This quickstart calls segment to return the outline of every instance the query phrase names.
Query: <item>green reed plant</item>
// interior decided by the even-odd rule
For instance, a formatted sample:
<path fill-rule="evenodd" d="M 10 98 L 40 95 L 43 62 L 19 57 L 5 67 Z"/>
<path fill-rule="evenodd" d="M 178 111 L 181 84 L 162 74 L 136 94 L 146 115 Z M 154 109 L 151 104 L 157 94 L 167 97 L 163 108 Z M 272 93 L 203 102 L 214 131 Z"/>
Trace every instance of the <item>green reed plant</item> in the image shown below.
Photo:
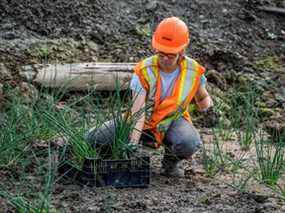
<path fill-rule="evenodd" d="M 1 128 L 0 139 L 0 152 L 1 156 L 0 161 L 0 168 L 11 168 L 15 166 L 25 158 L 24 154 L 29 145 L 28 145 L 22 142 L 25 141 L 31 136 L 27 133 L 24 135 L 18 134 L 17 129 L 17 120 L 13 120 L 13 121 L 10 120 L 8 125 L 3 128 Z"/>
<path fill-rule="evenodd" d="M 86 157 L 95 159 L 100 152 L 99 148 L 95 150 L 91 144 L 86 143 L 84 135 L 87 131 L 88 126 L 92 125 L 98 128 L 103 125 L 106 120 L 113 120 L 115 127 L 115 135 L 110 139 L 114 142 L 111 145 L 112 159 L 119 159 L 126 158 L 132 147 L 128 146 L 130 132 L 132 131 L 134 124 L 133 119 L 135 116 L 130 116 L 129 112 L 131 111 L 132 103 L 132 99 L 129 92 L 121 94 L 119 86 L 112 97 L 108 99 L 108 107 L 102 107 L 104 101 L 100 96 L 93 98 L 92 91 L 83 97 L 78 98 L 67 104 L 61 109 L 49 108 L 39 112 L 43 117 L 48 127 L 66 138 L 71 146 L 72 153 L 77 162 L 82 163 Z M 88 104 L 89 111 L 87 116 L 83 105 Z M 77 117 L 73 115 L 77 113 Z M 81 105 L 82 108 L 77 108 Z M 72 109 L 77 107 L 76 110 Z M 110 140 L 108 137 L 106 140 Z M 93 119 L 89 118 L 93 117 Z"/>
<path fill-rule="evenodd" d="M 285 148 L 284 137 L 280 137 L 278 141 L 274 143 L 271 139 L 267 139 L 261 132 L 258 136 L 260 137 L 255 140 L 255 145 L 258 167 L 259 165 L 259 172 L 261 180 L 265 183 L 272 186 L 277 184 L 278 181 L 283 172 Z"/>
<path fill-rule="evenodd" d="M 13 207 L 16 212 L 34 212 L 36 213 L 49 212 L 51 205 L 50 206 L 52 196 L 55 179 L 56 170 L 57 166 L 56 162 L 54 158 L 54 154 L 50 146 L 47 150 L 48 158 L 48 162 L 46 165 L 46 170 L 44 176 L 44 183 L 42 186 L 40 181 L 36 184 L 31 182 L 29 178 L 31 174 L 26 174 L 25 170 L 22 172 L 21 177 L 19 177 L 15 180 L 11 180 L 11 184 L 15 187 L 17 192 L 10 193 L 2 183 L 0 185 L 1 186 L 0 191 L 0 196 L 7 200 L 8 203 Z M 32 174 L 33 176 L 38 175 L 36 174 Z"/>
<path fill-rule="evenodd" d="M 244 153 L 246 152 L 242 153 L 238 156 L 234 158 L 234 157 L 227 155 L 226 154 L 226 158 L 228 162 L 228 163 L 229 167 L 228 165 L 230 171 L 235 173 L 236 172 L 240 169 L 241 169 L 245 168 L 245 164 L 247 160 L 246 159 L 246 153 Z"/>
<path fill-rule="evenodd" d="M 97 157 L 97 153 L 90 145 L 86 143 L 84 136 L 87 129 L 91 124 L 99 126 L 104 118 L 113 117 L 117 119 L 116 127 L 118 130 L 114 142 L 117 147 L 113 147 L 114 158 L 126 157 L 119 152 L 127 153 L 129 147 L 125 147 L 125 143 L 121 146 L 121 142 L 126 142 L 127 135 L 131 131 L 130 126 L 130 118 L 122 115 L 125 112 L 129 112 L 131 105 L 126 100 L 130 98 L 129 94 L 119 101 L 119 92 L 115 95 L 114 108 L 102 109 L 102 105 L 103 99 L 94 101 L 94 95 L 91 91 L 85 96 L 68 103 L 63 108 L 59 109 L 55 106 L 64 96 L 64 91 L 58 90 L 50 91 L 40 88 L 38 96 L 33 99 L 28 103 L 22 100 L 19 95 L 15 95 L 11 94 L 7 111 L 8 119 L 4 127 L 1 126 L 0 137 L 0 152 L 1 156 L 0 165 L 1 168 L 11 168 L 11 165 L 16 166 L 22 163 L 20 180 L 15 178 L 15 182 L 20 182 L 23 187 L 32 184 L 28 182 L 30 176 L 38 175 L 35 173 L 31 174 L 27 173 L 28 169 L 32 162 L 36 163 L 38 168 L 33 172 L 37 172 L 41 175 L 48 174 L 45 179 L 46 183 L 45 188 L 41 190 L 30 187 L 26 189 L 24 195 L 20 189 L 19 193 L 11 193 L 7 190 L 0 190 L 0 195 L 8 200 L 11 205 L 16 208 L 18 212 L 48 212 L 49 205 L 52 194 L 52 188 L 54 181 L 54 170 L 49 169 L 47 173 L 45 167 L 42 165 L 43 161 L 37 157 L 38 151 L 30 156 L 33 143 L 39 139 L 47 141 L 56 135 L 60 135 L 67 139 L 68 143 L 71 147 L 73 156 L 78 162 L 87 157 Z M 90 103 L 91 109 L 87 114 L 84 104 Z M 30 197 L 36 197 L 37 201 L 30 200 Z M 99 112 L 103 112 L 100 116 Z"/>
<path fill-rule="evenodd" d="M 280 194 L 283 199 L 285 200 L 285 186 L 284 185 L 282 186 L 278 184 L 277 183 L 277 187 L 275 189 L 276 192 Z"/>
<path fill-rule="evenodd" d="M 23 160 L 25 151 L 29 146 L 28 142 L 33 138 L 34 134 L 34 130 L 30 128 L 27 128 L 26 123 L 30 122 L 30 115 L 27 115 L 28 111 L 26 107 L 21 107 L 21 105 L 13 104 L 7 112 L 7 120 L 4 126 L 1 127 L 0 136 L 0 152 L 1 156 L 0 163 L 0 167 L 4 167 L 8 168 L 11 166 L 13 167 Z"/>
<path fill-rule="evenodd" d="M 80 166 L 83 162 L 85 158 L 94 157 L 96 157 L 96 150 L 95 150 L 87 143 L 86 142 L 84 137 L 85 129 L 83 128 L 76 127 L 76 121 L 71 120 L 67 113 L 63 112 L 59 111 L 60 112 L 51 112 L 53 111 L 47 112 L 48 111 L 43 112 L 43 115 L 45 119 L 47 124 L 49 124 L 50 128 L 55 129 L 53 130 L 57 131 L 57 135 L 59 135 L 67 139 L 67 144 L 65 145 L 70 145 L 70 148 L 75 159 L 75 162 L 78 162 Z"/>
<path fill-rule="evenodd" d="M 218 135 L 219 136 L 225 141 L 230 140 L 232 137 L 234 133 L 234 131 L 231 125 L 227 119 L 227 118 L 221 116 L 219 119 L 219 121 L 216 126 L 215 130 Z M 215 107 L 219 113 L 220 112 L 223 111 L 223 103 L 216 103 Z"/>
<path fill-rule="evenodd" d="M 0 194 L 0 196 L 8 200 L 9 204 L 17 210 L 17 212 L 29 212 L 32 208 L 31 209 L 31 204 L 23 197 L 22 196 L 14 195 L 6 191 L 2 191 L 1 189 Z"/>
<path fill-rule="evenodd" d="M 212 129 L 213 135 L 213 139 L 212 143 L 213 145 L 211 149 L 206 149 L 206 148 L 203 144 L 202 155 L 202 160 L 204 168 L 208 176 L 213 176 L 219 172 L 220 171 L 225 171 L 225 170 L 233 172 L 237 172 L 239 169 L 244 168 L 244 165 L 246 161 L 245 157 L 247 153 L 242 153 L 238 156 L 236 158 L 236 156 L 226 152 L 224 148 L 224 143 L 231 143 L 228 141 L 224 142 L 220 139 L 224 137 L 220 135 L 221 131 L 222 130 L 219 129 L 224 127 L 219 124 L 217 127 Z"/>
<path fill-rule="evenodd" d="M 234 172 L 232 174 L 232 182 L 230 183 L 225 183 L 228 185 L 238 191 L 243 193 L 247 191 L 248 191 L 248 187 L 249 181 L 253 178 L 255 173 L 256 173 L 256 171 L 255 169 L 251 171 L 248 171 L 248 173 L 243 175 L 238 174 Z"/>
<path fill-rule="evenodd" d="M 130 143 L 129 138 L 130 134 L 134 131 L 135 125 L 146 108 L 144 108 L 133 114 L 131 112 L 133 104 L 137 97 L 133 97 L 130 90 L 123 92 L 121 91 L 121 87 L 118 81 L 116 79 L 116 89 L 109 97 L 107 106 L 103 108 L 102 105 L 102 100 L 97 99 L 93 107 L 95 109 L 96 115 L 97 124 L 98 129 L 103 128 L 107 128 L 105 129 L 111 133 L 106 135 L 106 141 L 109 141 L 108 147 L 107 151 L 100 151 L 101 147 L 105 150 L 106 145 L 101 145 L 98 143 L 96 147 L 98 153 L 105 153 L 100 156 L 104 158 L 115 159 L 126 159 L 131 157 L 135 155 L 135 151 L 137 147 Z M 93 142 L 96 144 L 96 141 Z"/>
<path fill-rule="evenodd" d="M 202 163 L 207 175 L 211 177 L 215 176 L 218 172 L 227 170 L 228 171 L 232 172 L 236 172 L 240 169 L 244 168 L 244 164 L 246 160 L 243 157 L 245 156 L 240 156 L 240 158 L 236 159 L 235 159 L 230 156 L 229 156 L 218 148 L 217 145 L 214 145 L 213 150 L 206 149 L 204 145 L 202 152 Z"/>
<path fill-rule="evenodd" d="M 122 159 L 127 158 L 128 150 L 129 137 L 134 128 L 135 122 L 134 118 L 131 114 L 132 103 L 133 103 L 132 99 L 128 97 L 131 93 L 126 93 L 126 95 L 121 98 L 119 93 L 118 92 L 118 88 L 117 90 L 113 100 L 112 101 L 112 107 L 110 107 L 111 120 L 115 121 L 114 122 L 115 129 L 115 133 L 111 147 L 112 157 L 114 159 Z"/>
<path fill-rule="evenodd" d="M 53 137 L 56 136 L 66 138 L 67 142 L 62 150 L 61 148 L 62 154 L 60 152 L 61 158 L 65 158 L 64 156 L 72 151 L 72 162 L 76 166 L 80 168 L 83 162 L 86 157 L 96 157 L 96 152 L 85 140 L 84 136 L 86 132 L 89 125 L 88 124 L 91 120 L 91 116 L 95 111 L 91 105 L 92 112 L 87 113 L 85 109 L 85 104 L 90 102 L 91 104 L 93 98 L 94 92 L 93 90 L 79 96 L 74 95 L 73 99 L 67 97 L 67 100 L 62 106 L 58 107 L 58 103 L 65 97 L 67 93 L 67 89 L 68 81 L 63 87 L 57 90 L 54 90 L 35 104 L 35 110 L 40 116 L 46 128 L 53 132 Z M 43 89 L 45 93 L 47 92 Z"/>
<path fill-rule="evenodd" d="M 255 86 L 245 86 L 247 87 L 237 88 L 235 87 L 231 93 L 230 91 L 229 98 L 229 102 L 231 106 L 231 109 L 229 113 L 229 117 L 231 121 L 233 127 L 237 132 L 239 136 L 240 143 L 243 150 L 248 150 L 252 144 L 256 131 L 258 123 L 259 118 L 258 117 L 258 110 L 255 105 L 256 101 L 260 98 L 260 91 L 255 88 Z"/>
<path fill-rule="evenodd" d="M 242 150 L 249 150 L 252 143 L 254 139 L 255 134 L 257 127 L 257 122 L 253 114 L 246 114 L 248 115 L 245 119 L 245 123 L 244 128 L 240 133 L 239 131 L 240 138 L 240 142 Z"/>
<path fill-rule="evenodd" d="M 45 171 L 38 174 L 38 170 L 30 170 L 36 164 L 37 160 L 31 153 L 33 153 L 33 145 L 36 140 L 49 138 L 52 134 L 46 126 L 42 119 L 40 114 L 34 108 L 36 100 L 32 99 L 28 102 L 11 88 L 8 88 L 7 94 L 8 98 L 8 102 L 6 108 L 7 121 L 1 126 L 0 137 L 0 152 L 1 156 L 0 163 L 0 168 L 8 171 L 12 171 L 16 168 L 15 172 L 10 175 L 9 180 L 12 183 L 4 182 L 1 185 L 0 195 L 4 198 L 15 208 L 17 212 L 48 212 L 48 205 L 52 191 L 46 190 L 53 185 L 53 181 L 51 181 L 52 174 L 50 173 L 51 169 L 45 169 Z M 32 187 L 34 183 L 31 183 L 30 177 L 39 175 L 40 177 L 48 175 L 49 180 L 43 191 Z M 20 192 L 17 193 L 12 193 L 2 185 L 4 184 L 10 184 Z M 43 167 L 42 161 L 36 166 Z M 41 187 L 41 183 L 37 183 L 37 187 Z"/>
<path fill-rule="evenodd" d="M 70 143 L 74 144 L 73 150 L 76 154 L 77 159 L 83 159 L 79 156 L 88 155 L 95 155 L 86 144 L 83 136 L 85 131 L 86 123 L 83 119 L 77 118 L 75 116 L 79 113 L 71 107 L 76 105 L 79 100 L 77 99 L 70 103 L 71 106 L 67 105 L 62 109 L 57 109 L 57 103 L 62 100 L 66 91 L 64 85 L 62 88 L 55 90 L 49 90 L 42 87 L 38 89 L 38 94 L 28 102 L 24 99 L 21 96 L 15 89 L 11 88 L 7 91 L 9 102 L 7 108 L 7 114 L 8 120 L 5 126 L 1 129 L 0 136 L 0 153 L 6 157 L 1 158 L 0 165 L 6 166 L 6 167 L 12 163 L 17 164 L 17 162 L 22 162 L 23 156 L 23 152 L 25 148 L 31 146 L 36 141 L 42 140 L 47 141 L 49 140 L 57 134 L 60 134 L 65 137 L 70 138 Z M 87 154 L 83 152 L 90 152 Z"/>
<path fill-rule="evenodd" d="M 212 155 L 211 156 L 211 151 L 210 151 L 204 147 L 206 146 L 203 145 L 202 152 L 202 161 L 203 167 L 207 175 L 211 177 L 215 176 L 218 173 L 219 169 L 217 166 L 216 162 L 216 158 Z"/>
<path fill-rule="evenodd" d="M 213 145 L 212 149 L 208 149 L 208 151 L 203 144 L 203 148 L 202 153 L 203 159 L 202 157 L 203 166 L 207 174 L 207 175 L 212 176 L 216 175 L 219 171 L 224 170 L 226 162 L 225 155 L 222 148 L 217 134 L 217 130 L 213 129 L 212 128 L 213 136 Z"/>
<path fill-rule="evenodd" d="M 55 131 L 46 123 L 42 113 L 44 111 L 49 111 L 53 110 L 55 105 L 58 100 L 63 97 L 62 93 L 57 90 L 53 95 L 48 95 L 44 88 L 40 88 L 37 94 L 32 97 L 27 101 L 26 97 L 21 95 L 18 89 L 13 88 L 8 85 L 5 88 L 5 93 L 8 99 L 5 112 L 7 116 L 7 119 L 1 127 L 0 136 L 0 155 L 1 153 L 0 167 L 7 167 L 21 163 L 25 159 L 24 154 L 27 149 L 36 141 L 41 140 L 48 140 L 55 135 Z"/>

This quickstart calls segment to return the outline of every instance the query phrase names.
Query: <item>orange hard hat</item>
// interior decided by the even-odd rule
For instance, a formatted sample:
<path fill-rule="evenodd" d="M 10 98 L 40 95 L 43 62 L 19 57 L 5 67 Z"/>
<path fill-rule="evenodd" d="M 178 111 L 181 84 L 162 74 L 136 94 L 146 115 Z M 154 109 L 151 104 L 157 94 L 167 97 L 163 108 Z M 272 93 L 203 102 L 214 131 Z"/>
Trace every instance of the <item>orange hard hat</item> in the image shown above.
<path fill-rule="evenodd" d="M 176 17 L 169 17 L 171 18 L 166 18 L 160 22 L 155 31 L 152 38 L 152 47 L 157 50 L 160 51 L 167 53 L 174 53 L 174 54 L 178 53 L 188 46 L 189 42 L 189 33 L 187 25 L 180 19 Z"/>

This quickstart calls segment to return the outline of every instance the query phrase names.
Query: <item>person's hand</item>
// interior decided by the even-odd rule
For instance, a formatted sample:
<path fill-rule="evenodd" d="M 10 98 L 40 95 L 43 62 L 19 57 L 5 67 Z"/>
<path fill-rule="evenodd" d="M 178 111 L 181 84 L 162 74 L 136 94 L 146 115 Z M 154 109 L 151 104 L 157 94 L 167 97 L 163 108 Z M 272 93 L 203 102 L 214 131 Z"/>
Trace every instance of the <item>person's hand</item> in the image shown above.
<path fill-rule="evenodd" d="M 133 142 L 127 142 L 129 143 L 125 143 L 122 149 L 122 150 L 124 153 L 124 155 L 130 157 L 136 155 L 136 154 L 138 151 L 138 144 L 137 144 Z"/>
<path fill-rule="evenodd" d="M 218 112 L 215 111 L 213 106 L 211 106 L 211 107 L 204 111 L 200 112 L 201 114 L 202 115 L 198 117 L 197 123 L 200 123 L 201 126 L 208 128 L 215 127 L 217 124 L 218 126 L 220 116 Z"/>
<path fill-rule="evenodd" d="M 126 144 L 126 149 L 130 152 L 134 152 L 138 151 L 138 144 L 133 142 L 130 142 Z"/>
<path fill-rule="evenodd" d="M 216 111 L 215 111 L 213 106 L 211 107 L 206 111 L 204 116 L 208 118 L 209 124 L 208 122 L 209 127 L 213 127 L 218 125 L 220 117 L 220 114 Z"/>

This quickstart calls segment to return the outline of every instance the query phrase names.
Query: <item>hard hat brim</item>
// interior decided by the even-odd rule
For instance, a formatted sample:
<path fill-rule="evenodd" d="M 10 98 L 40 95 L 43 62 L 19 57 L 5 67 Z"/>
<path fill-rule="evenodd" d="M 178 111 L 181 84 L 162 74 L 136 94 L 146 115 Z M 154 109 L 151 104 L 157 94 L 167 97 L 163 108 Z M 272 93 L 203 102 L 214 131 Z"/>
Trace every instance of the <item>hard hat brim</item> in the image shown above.
<path fill-rule="evenodd" d="M 188 46 L 189 42 L 189 41 L 185 44 L 181 46 L 177 47 L 169 47 L 161 44 L 156 41 L 154 37 L 152 40 L 152 47 L 157 50 L 165 53 L 169 53 L 176 54 L 180 52 Z"/>

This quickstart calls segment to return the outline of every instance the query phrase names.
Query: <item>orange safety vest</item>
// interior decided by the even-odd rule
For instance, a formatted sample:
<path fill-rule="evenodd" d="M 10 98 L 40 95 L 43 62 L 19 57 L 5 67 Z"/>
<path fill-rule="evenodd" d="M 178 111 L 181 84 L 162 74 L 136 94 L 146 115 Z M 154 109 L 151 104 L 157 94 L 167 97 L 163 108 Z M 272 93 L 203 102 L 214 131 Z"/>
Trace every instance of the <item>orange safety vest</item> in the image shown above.
<path fill-rule="evenodd" d="M 201 75 L 205 72 L 205 69 L 194 60 L 188 57 L 183 58 L 180 63 L 180 73 L 174 84 L 172 94 L 161 101 L 160 99 L 161 93 L 161 82 L 158 61 L 158 56 L 154 54 L 154 56 L 147 58 L 136 65 L 134 71 L 138 76 L 142 85 L 147 92 L 146 105 L 146 121 L 144 125 L 144 130 L 150 130 L 155 137 L 157 143 L 154 145 L 158 148 L 162 143 L 165 133 L 172 121 L 182 116 L 191 123 L 190 115 L 188 111 L 188 106 L 195 95 L 198 88 L 199 88 Z"/>

